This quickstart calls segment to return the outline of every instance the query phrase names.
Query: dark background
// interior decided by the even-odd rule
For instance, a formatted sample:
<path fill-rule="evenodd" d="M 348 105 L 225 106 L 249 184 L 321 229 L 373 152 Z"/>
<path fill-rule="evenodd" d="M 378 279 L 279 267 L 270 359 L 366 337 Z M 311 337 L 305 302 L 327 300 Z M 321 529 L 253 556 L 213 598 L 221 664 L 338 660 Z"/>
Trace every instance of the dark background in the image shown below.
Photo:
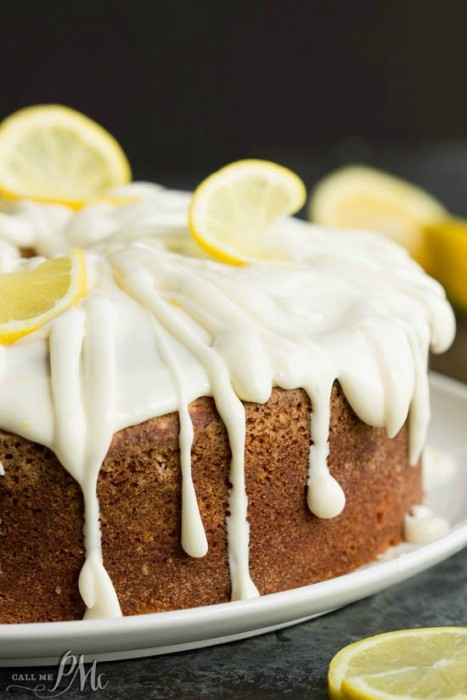
<path fill-rule="evenodd" d="M 0 117 L 28 104 L 60 101 L 84 112 L 112 131 L 127 152 L 136 178 L 153 178 L 165 183 L 192 181 L 231 160 L 244 157 L 273 158 L 296 169 L 310 182 L 331 166 L 348 161 L 372 162 L 396 171 L 400 161 L 389 154 L 407 149 L 434 148 L 442 141 L 462 150 L 467 133 L 467 4 L 462 0 L 320 0 L 288 1 L 220 0 L 126 2 L 6 1 L 1 5 L 0 44 Z M 409 169 L 405 174 L 425 185 L 423 172 Z"/>

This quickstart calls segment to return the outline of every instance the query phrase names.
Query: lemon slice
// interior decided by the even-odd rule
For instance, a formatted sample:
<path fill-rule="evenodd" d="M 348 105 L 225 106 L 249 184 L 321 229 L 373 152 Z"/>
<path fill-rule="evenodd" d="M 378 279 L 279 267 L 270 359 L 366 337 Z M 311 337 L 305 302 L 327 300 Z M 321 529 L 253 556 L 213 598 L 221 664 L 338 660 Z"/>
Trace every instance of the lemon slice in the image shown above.
<path fill-rule="evenodd" d="M 345 647 L 337 653 L 331 662 L 328 675 L 329 693 L 332 700 L 344 699 L 361 700 L 408 700 L 414 698 L 421 700 L 436 698 L 440 700 L 467 699 L 467 627 L 434 627 L 389 632 L 365 639 Z"/>
<path fill-rule="evenodd" d="M 57 202 L 76 208 L 103 195 L 109 188 L 126 183 L 131 179 L 131 170 L 126 156 L 114 137 L 94 121 L 79 112 L 61 105 L 38 105 L 20 110 L 7 117 L 0 125 L 0 194 L 7 198 L 26 198 L 46 202 Z"/>
<path fill-rule="evenodd" d="M 448 218 L 427 226 L 425 231 L 427 247 L 427 270 L 442 284 L 454 306 L 467 313 L 467 220 L 456 218 Z"/>
<path fill-rule="evenodd" d="M 425 260 L 424 226 L 447 216 L 447 212 L 440 202 L 422 189 L 406 181 L 384 172 L 365 166 L 349 166 L 337 170 L 324 177 L 315 187 L 310 196 L 308 215 L 311 220 L 319 224 L 331 227 L 373 230 L 384 234 L 408 249 L 409 253 L 423 265 Z"/>
<path fill-rule="evenodd" d="M 0 274 L 0 343 L 8 344 L 40 328 L 47 322 L 77 302 L 86 292 L 86 268 L 84 253 L 77 248 L 68 255 L 54 258 L 42 262 L 35 268 Z"/>
<path fill-rule="evenodd" d="M 218 260 L 236 265 L 262 260 L 276 260 L 281 257 L 279 253 L 268 246 L 266 232 L 277 218 L 295 213 L 303 206 L 306 200 L 306 189 L 301 179 L 290 170 L 273 162 L 258 160 L 242 160 L 230 164 L 205 179 L 194 192 L 189 211 L 189 227 L 193 236 L 200 246 Z"/>

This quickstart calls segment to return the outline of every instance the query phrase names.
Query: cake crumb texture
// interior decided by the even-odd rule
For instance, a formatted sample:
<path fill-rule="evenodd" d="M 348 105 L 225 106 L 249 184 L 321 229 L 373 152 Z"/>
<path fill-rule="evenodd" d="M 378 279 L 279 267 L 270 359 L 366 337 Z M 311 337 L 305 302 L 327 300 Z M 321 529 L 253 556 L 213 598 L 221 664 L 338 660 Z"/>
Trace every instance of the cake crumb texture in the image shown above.
<path fill-rule="evenodd" d="M 4 464 L 5 475 L 0 478 L 0 623 L 41 622 L 80 619 L 86 610 L 77 586 L 80 570 L 84 560 L 83 530 L 83 497 L 79 486 L 65 470 L 52 452 L 45 447 L 18 436 L 0 431 L 0 461 Z"/>
<path fill-rule="evenodd" d="M 336 382 L 332 392 L 329 468 L 347 495 L 344 513 L 327 521 L 310 514 L 305 500 L 310 439 L 310 402 L 304 390 L 285 391 L 276 387 L 265 404 L 246 403 L 246 482 L 250 531 L 250 574 L 261 594 L 276 592 L 335 577 L 373 560 L 377 555 L 401 540 L 404 514 L 422 499 L 421 468 L 408 466 L 406 426 L 391 440 L 384 429 L 370 427 L 357 418 Z M 177 412 L 155 418 L 116 433 L 98 479 L 104 563 L 114 585 L 124 615 L 173 610 L 230 601 L 230 584 L 226 519 L 228 515 L 230 452 L 226 431 L 211 398 L 201 397 L 189 406 L 195 432 L 192 454 L 193 480 L 209 547 L 206 557 L 194 559 L 181 548 L 181 477 L 178 444 L 179 421 Z M 78 576 L 84 562 L 83 525 L 83 500 L 79 488 L 50 450 L 17 436 L 0 431 L 0 458 L 6 469 L 0 480 L 0 622 L 28 622 L 82 619 L 84 606 L 78 591 Z"/>

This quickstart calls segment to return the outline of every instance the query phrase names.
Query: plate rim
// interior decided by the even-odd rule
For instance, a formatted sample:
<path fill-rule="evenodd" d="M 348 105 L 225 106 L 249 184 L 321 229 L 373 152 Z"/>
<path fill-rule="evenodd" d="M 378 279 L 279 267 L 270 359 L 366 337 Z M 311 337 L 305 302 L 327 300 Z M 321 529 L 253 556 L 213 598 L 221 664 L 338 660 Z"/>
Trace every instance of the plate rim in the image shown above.
<path fill-rule="evenodd" d="M 260 634 L 266 628 L 290 625 L 365 598 L 411 577 L 449 557 L 467 546 L 467 510 L 465 520 L 457 524 L 442 538 L 423 545 L 400 545 L 390 550 L 391 558 L 384 561 L 378 560 L 345 575 L 313 584 L 251 599 L 173 611 L 153 613 L 110 619 L 30 623 L 0 623 L 0 667 L 20 663 L 27 664 L 50 663 L 52 658 L 57 660 L 66 648 L 66 643 L 72 640 L 75 648 L 84 645 L 87 649 L 84 655 L 90 658 L 104 657 L 109 660 L 115 658 L 133 658 L 144 651 L 154 654 L 175 651 L 177 646 L 190 644 L 200 646 L 228 641 L 228 637 Z M 430 386 L 448 398 L 455 396 L 463 401 L 467 411 L 467 385 L 451 377 L 429 371 Z M 18 652 L 22 646 L 30 646 L 44 644 L 43 656 L 37 656 L 39 649 L 19 659 Z M 307 605 L 320 608 L 318 612 L 303 613 Z M 106 653 L 98 652 L 104 641 L 106 645 Z M 187 630 L 192 632 L 186 640 Z M 57 653 L 59 643 L 62 651 Z M 173 643 L 165 643 L 172 638 Z"/>

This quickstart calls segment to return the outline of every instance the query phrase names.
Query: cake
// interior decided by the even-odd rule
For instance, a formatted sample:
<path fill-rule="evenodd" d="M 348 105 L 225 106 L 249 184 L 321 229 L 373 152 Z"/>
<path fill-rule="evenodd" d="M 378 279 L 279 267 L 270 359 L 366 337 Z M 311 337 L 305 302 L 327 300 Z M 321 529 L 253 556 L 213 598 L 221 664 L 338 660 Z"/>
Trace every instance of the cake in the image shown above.
<path fill-rule="evenodd" d="M 94 202 L 75 212 L 65 206 L 23 200 L 3 203 L 0 219 L 1 271 L 33 268 L 43 259 L 79 246 L 85 253 L 89 292 L 78 304 L 13 344 L 0 346 L 0 622 L 15 623 L 133 615 L 213 604 L 286 590 L 339 576 L 367 563 L 401 540 L 405 513 L 424 499 L 420 463 L 429 417 L 427 355 L 447 349 L 454 335 L 454 317 L 442 289 L 397 245 L 376 234 L 322 229 L 291 217 L 280 220 L 271 235 L 287 260 L 284 264 L 258 263 L 236 267 L 209 258 L 191 237 L 186 223 L 190 194 L 135 181 L 113 193 L 127 199 L 122 205 Z"/>

